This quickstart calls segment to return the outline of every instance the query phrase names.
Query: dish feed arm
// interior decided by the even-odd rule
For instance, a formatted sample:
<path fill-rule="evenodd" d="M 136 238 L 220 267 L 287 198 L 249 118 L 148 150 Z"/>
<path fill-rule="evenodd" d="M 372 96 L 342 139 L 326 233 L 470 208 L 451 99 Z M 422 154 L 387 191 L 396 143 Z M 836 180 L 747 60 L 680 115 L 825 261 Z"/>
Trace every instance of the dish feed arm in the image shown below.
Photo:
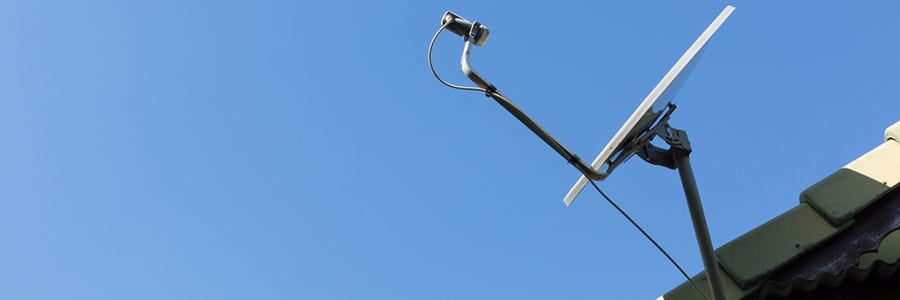
<path fill-rule="evenodd" d="M 493 99 L 514 116 L 553 149 L 583 174 L 589 178 L 595 180 L 604 180 L 608 175 L 608 173 L 595 170 L 585 163 L 577 156 L 551 135 L 541 126 L 516 106 L 513 102 L 498 91 L 495 86 L 488 82 L 475 71 L 469 63 L 469 59 L 472 42 L 468 39 L 465 44 L 461 61 L 462 69 L 463 73 L 474 83 L 485 90 L 486 94 Z"/>

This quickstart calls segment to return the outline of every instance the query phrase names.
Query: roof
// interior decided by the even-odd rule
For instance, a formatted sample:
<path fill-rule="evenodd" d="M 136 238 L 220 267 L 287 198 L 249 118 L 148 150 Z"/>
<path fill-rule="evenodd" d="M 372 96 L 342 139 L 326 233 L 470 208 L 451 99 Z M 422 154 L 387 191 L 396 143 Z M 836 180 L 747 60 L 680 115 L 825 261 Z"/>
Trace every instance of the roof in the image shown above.
<path fill-rule="evenodd" d="M 886 129 L 883 143 L 803 191 L 798 205 L 724 245 L 716 249 L 727 299 L 761 299 L 770 296 L 783 297 L 795 292 L 807 293 L 820 288 L 838 286 L 849 281 L 858 282 L 876 278 L 892 277 L 900 272 L 900 188 L 900 125 L 899 121 Z M 685 282 L 657 299 L 659 300 L 705 299 L 690 283 Z M 691 278 L 710 296 L 705 273 L 701 273 Z"/>

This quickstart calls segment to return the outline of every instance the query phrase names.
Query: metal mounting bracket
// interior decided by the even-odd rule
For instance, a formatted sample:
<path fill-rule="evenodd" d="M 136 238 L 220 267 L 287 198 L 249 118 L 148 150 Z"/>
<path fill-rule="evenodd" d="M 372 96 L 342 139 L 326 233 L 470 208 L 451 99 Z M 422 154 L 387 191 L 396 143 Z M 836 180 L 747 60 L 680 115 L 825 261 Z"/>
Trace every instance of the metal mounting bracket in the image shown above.
<path fill-rule="evenodd" d="M 668 112 L 649 130 L 640 139 L 641 143 L 636 152 L 637 155 L 650 164 L 662 166 L 671 169 L 676 169 L 677 167 L 673 157 L 673 151 L 678 151 L 686 155 L 690 154 L 692 150 L 686 131 L 674 128 L 669 125 L 669 116 L 675 108 L 675 104 L 670 104 Z M 655 137 L 659 137 L 669 145 L 670 149 L 665 149 L 657 146 L 650 143 Z"/>

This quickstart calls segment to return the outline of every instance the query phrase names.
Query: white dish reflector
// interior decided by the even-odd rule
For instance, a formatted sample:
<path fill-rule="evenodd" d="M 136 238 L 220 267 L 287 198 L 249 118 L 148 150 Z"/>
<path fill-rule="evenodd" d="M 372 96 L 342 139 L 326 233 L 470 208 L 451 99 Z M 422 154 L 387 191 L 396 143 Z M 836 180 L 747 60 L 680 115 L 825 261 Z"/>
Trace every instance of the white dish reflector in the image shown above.
<path fill-rule="evenodd" d="M 601 167 L 606 166 L 608 172 L 612 172 L 609 162 L 623 156 L 632 156 L 634 152 L 624 150 L 648 129 L 652 127 L 659 117 L 663 114 L 663 110 L 671 103 L 682 83 L 686 79 L 694 65 L 695 59 L 708 41 L 734 10 L 734 6 L 728 5 L 693 43 L 643 101 L 604 148 L 591 164 L 592 169 L 599 171 Z M 569 206 L 583 189 L 589 180 L 582 175 L 564 198 L 565 205 Z"/>

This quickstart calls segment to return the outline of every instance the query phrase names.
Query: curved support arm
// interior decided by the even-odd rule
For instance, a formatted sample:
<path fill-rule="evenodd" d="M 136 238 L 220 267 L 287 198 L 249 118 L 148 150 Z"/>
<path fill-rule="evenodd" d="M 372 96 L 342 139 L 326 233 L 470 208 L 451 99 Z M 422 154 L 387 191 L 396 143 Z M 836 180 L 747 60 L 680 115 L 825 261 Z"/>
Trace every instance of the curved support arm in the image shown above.
<path fill-rule="evenodd" d="M 470 51 L 473 44 L 471 39 L 466 39 L 461 60 L 461 67 L 464 74 L 472 81 L 478 86 L 484 89 L 489 92 L 497 89 L 494 86 L 481 77 L 471 66 L 469 62 Z"/>
<path fill-rule="evenodd" d="M 594 180 L 603 180 L 608 176 L 608 172 L 603 172 L 595 170 L 585 163 L 577 156 L 551 135 L 541 126 L 521 110 L 514 103 L 499 92 L 496 88 L 477 73 L 471 66 L 469 62 L 469 58 L 472 42 L 467 40 L 465 44 L 461 61 L 462 69 L 465 75 L 478 86 L 484 89 L 488 96 L 492 98 L 514 116 L 553 149 L 583 174 L 587 177 Z"/>
<path fill-rule="evenodd" d="M 568 149 L 541 126 L 533 120 L 512 102 L 498 91 L 494 90 L 487 92 L 489 96 L 502 106 L 539 137 L 549 146 L 562 156 L 569 163 L 587 177 L 594 180 L 602 180 L 609 176 L 607 172 L 598 171 L 592 168 L 584 162 L 575 154 Z"/>

